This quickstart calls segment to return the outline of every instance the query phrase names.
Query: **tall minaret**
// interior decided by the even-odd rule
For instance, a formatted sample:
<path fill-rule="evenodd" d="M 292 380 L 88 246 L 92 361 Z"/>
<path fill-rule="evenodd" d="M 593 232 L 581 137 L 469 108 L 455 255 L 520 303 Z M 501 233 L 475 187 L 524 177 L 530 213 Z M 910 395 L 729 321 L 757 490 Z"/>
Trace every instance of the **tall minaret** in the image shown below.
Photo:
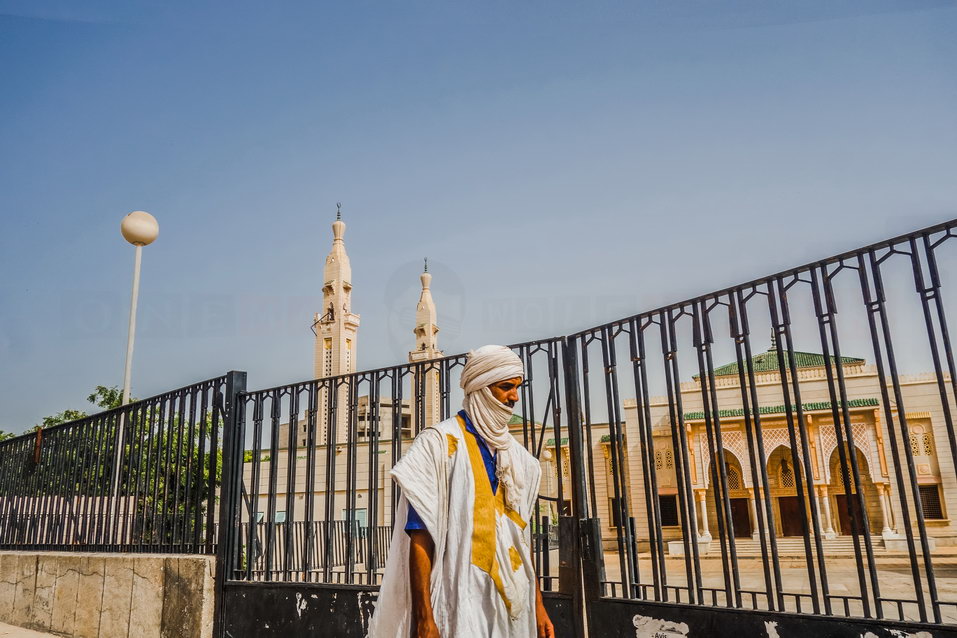
<path fill-rule="evenodd" d="M 416 348 L 409 353 L 409 361 L 413 364 L 443 357 L 444 353 L 438 347 L 437 335 L 439 331 L 435 306 L 430 289 L 432 275 L 428 271 L 428 262 L 426 258 L 423 272 L 420 276 L 422 287 L 416 311 L 416 321 L 414 332 L 416 339 Z M 421 426 L 426 427 L 441 421 L 440 406 L 440 376 L 437 369 L 424 370 L 421 380 L 414 373 L 413 378 L 415 393 L 422 392 L 423 401 L 421 405 L 413 405 L 413 423 L 425 418 Z M 417 409 L 422 411 L 416 415 Z"/>
<path fill-rule="evenodd" d="M 323 281 L 323 304 L 321 313 L 315 313 L 313 327 L 316 335 L 314 365 L 314 374 L 316 378 L 335 376 L 354 372 L 356 367 L 356 340 L 360 316 L 351 312 L 351 268 L 343 239 L 347 225 L 341 220 L 341 205 L 337 204 L 336 221 L 332 224 L 333 244 L 325 262 Z M 325 408 L 327 398 L 324 391 L 321 395 L 320 415 Z M 326 442 L 326 428 L 322 428 L 319 438 L 320 443 Z M 339 439 L 347 435 L 343 427 L 339 427 L 336 438 Z M 339 413 L 346 415 L 345 405 L 340 405 Z M 344 416 L 339 421 L 341 426 L 345 421 Z"/>

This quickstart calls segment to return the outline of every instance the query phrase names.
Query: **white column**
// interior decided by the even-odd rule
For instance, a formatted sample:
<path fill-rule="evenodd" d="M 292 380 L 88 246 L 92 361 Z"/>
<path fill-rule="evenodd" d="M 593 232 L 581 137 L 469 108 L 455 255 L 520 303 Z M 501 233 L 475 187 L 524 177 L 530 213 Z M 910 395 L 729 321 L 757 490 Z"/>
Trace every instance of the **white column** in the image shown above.
<path fill-rule="evenodd" d="M 883 484 L 878 484 L 876 485 L 879 495 L 879 500 L 881 507 L 882 518 L 883 522 L 882 535 L 887 535 L 893 532 L 892 531 L 889 518 L 890 518 L 888 504 L 886 499 L 887 491 L 888 491 Z"/>
<path fill-rule="evenodd" d="M 833 538 L 838 536 L 833 528 L 829 498 L 826 487 L 820 493 L 820 498 L 822 505 L 822 509 L 826 524 L 826 528 L 824 533 L 826 538 Z"/>
<path fill-rule="evenodd" d="M 755 539 L 759 538 L 759 533 L 756 496 L 756 490 L 752 489 L 749 494 L 749 500 L 751 516 L 753 521 L 752 528 L 752 538 Z"/>
<path fill-rule="evenodd" d="M 703 490 L 698 493 L 700 505 L 701 532 L 699 536 L 699 541 L 706 542 L 710 542 L 712 539 L 709 529 L 709 525 L 706 500 L 707 496 L 706 490 Z"/>
<path fill-rule="evenodd" d="M 896 523 L 896 516 L 892 504 L 891 495 L 890 497 L 891 488 L 889 484 L 885 488 L 885 497 L 887 504 L 887 509 L 891 518 L 891 527 L 894 534 L 900 534 L 899 530 L 897 530 Z"/>
<path fill-rule="evenodd" d="M 812 484 L 812 494 L 811 498 L 818 501 L 815 505 L 818 511 L 816 534 L 824 536 L 824 523 L 822 520 L 822 514 L 820 504 L 820 493 L 816 486 Z M 813 520 L 811 520 L 810 507 L 812 504 L 808 501 L 808 514 L 809 522 L 813 523 Z"/>

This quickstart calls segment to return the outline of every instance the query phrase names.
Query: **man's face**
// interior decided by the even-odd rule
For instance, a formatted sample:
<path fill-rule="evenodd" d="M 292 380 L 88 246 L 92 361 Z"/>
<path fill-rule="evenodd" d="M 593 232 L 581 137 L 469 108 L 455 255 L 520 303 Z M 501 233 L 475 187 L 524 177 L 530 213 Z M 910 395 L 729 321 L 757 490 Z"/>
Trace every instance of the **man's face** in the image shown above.
<path fill-rule="evenodd" d="M 510 407 L 514 407 L 519 398 L 518 389 L 523 380 L 522 377 L 516 377 L 498 382 L 488 387 L 496 400 Z"/>

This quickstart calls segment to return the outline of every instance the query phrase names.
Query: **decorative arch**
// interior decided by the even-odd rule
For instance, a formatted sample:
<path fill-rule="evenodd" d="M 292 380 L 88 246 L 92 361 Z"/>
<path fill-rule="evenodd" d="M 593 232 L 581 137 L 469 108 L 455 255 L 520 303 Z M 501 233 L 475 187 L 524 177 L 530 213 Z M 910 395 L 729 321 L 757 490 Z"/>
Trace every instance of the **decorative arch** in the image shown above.
<path fill-rule="evenodd" d="M 731 491 L 750 488 L 753 484 L 749 470 L 736 454 L 728 449 L 723 449 L 728 478 L 728 486 Z M 705 484 L 709 487 L 713 487 L 713 482 L 711 473 L 713 460 L 709 458 L 705 472 Z M 737 481 L 736 487 L 732 482 L 732 472 Z"/>
<path fill-rule="evenodd" d="M 769 485 L 772 490 L 787 491 L 796 491 L 796 474 L 802 471 L 800 464 L 802 455 L 798 454 L 798 464 L 796 465 L 789 445 L 780 444 L 769 453 L 765 462 L 765 467 L 768 475 Z"/>
<path fill-rule="evenodd" d="M 844 490 L 844 479 L 840 476 L 841 468 L 840 455 L 836 445 L 828 456 L 826 465 L 827 477 L 827 482 L 830 486 L 832 490 Z M 857 460 L 860 477 L 863 485 L 871 484 L 873 481 L 870 470 L 871 465 L 864 451 L 860 446 L 855 446 L 857 455 Z M 851 472 L 850 459 L 847 456 L 848 471 Z M 853 485 L 853 480 L 848 481 Z"/>
<path fill-rule="evenodd" d="M 830 450 L 824 458 L 824 462 L 825 482 L 831 483 L 835 480 L 840 481 L 839 473 L 841 468 L 841 457 L 835 444 Z M 870 476 L 871 466 L 871 461 L 867 446 L 857 444 L 856 439 L 854 442 L 854 449 L 857 450 L 857 464 L 863 476 L 866 467 L 867 476 Z M 848 470 L 851 470 L 850 465 L 851 461 L 848 457 Z M 843 449 L 847 449 L 846 442 Z"/>
<path fill-rule="evenodd" d="M 835 429 L 833 425 L 820 426 L 820 436 L 822 444 L 822 457 L 825 462 L 826 482 L 831 483 L 831 460 L 837 449 L 838 443 Z M 855 446 L 866 460 L 869 467 L 874 465 L 873 449 L 871 443 L 871 434 L 867 424 L 860 423 L 852 425 L 852 432 Z M 842 439 L 845 433 L 842 428 Z"/>
<path fill-rule="evenodd" d="M 859 446 L 855 446 L 854 452 L 856 456 L 861 480 L 859 488 L 853 484 L 853 480 L 848 480 L 851 490 L 849 495 L 841 473 L 840 452 L 836 447 L 826 461 L 829 478 L 827 492 L 833 506 L 835 528 L 842 534 L 852 533 L 853 526 L 850 514 L 852 510 L 860 510 L 862 500 L 869 524 L 869 533 L 874 534 L 879 532 L 887 523 L 884 518 L 888 514 L 877 502 L 882 498 L 873 481 L 870 468 L 873 467 L 863 450 Z M 848 471 L 850 471 L 850 459 L 848 459 Z"/>
<path fill-rule="evenodd" d="M 736 460 L 741 470 L 742 482 L 749 486 L 753 483 L 750 470 L 750 464 L 746 462 L 748 458 L 748 448 L 746 439 L 740 431 L 722 432 L 722 444 L 727 460 L 729 454 Z M 698 486 L 711 486 L 711 459 L 710 448 L 706 433 L 698 433 L 695 459 L 699 473 Z"/>

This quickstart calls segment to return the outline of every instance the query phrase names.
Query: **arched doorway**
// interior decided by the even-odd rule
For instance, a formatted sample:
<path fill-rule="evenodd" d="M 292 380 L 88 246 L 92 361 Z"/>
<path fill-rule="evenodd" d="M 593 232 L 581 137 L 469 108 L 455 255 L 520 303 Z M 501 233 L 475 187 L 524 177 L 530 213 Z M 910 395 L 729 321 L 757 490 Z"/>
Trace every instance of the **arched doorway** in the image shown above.
<path fill-rule="evenodd" d="M 782 445 L 776 448 L 768 457 L 767 464 L 768 480 L 776 511 L 777 533 L 782 536 L 803 536 L 806 530 L 805 523 L 806 516 L 801 511 L 802 505 L 796 489 L 796 472 L 801 471 L 794 464 L 790 448 Z"/>
<path fill-rule="evenodd" d="M 749 486 L 746 482 L 746 475 L 738 458 L 728 450 L 724 450 L 724 455 L 728 493 L 731 515 L 731 528 L 735 537 L 751 537 L 753 530 L 751 500 Z M 709 484 L 707 497 L 710 503 L 715 503 L 714 496 L 714 483 L 710 463 L 706 473 Z"/>
<path fill-rule="evenodd" d="M 860 500 L 863 500 L 867 515 L 870 533 L 879 533 L 883 523 L 880 507 L 879 496 L 871 478 L 866 457 L 860 449 L 855 448 L 856 456 L 864 499 L 858 499 L 852 478 L 847 482 L 851 488 L 851 493 L 847 494 L 842 471 L 839 451 L 836 447 L 832 452 L 829 461 L 830 479 L 827 498 L 831 499 L 833 520 L 829 522 L 840 535 L 852 535 L 855 530 L 855 520 L 859 524 L 863 520 Z M 848 464 L 848 470 L 850 473 L 850 457 L 845 454 Z"/>

